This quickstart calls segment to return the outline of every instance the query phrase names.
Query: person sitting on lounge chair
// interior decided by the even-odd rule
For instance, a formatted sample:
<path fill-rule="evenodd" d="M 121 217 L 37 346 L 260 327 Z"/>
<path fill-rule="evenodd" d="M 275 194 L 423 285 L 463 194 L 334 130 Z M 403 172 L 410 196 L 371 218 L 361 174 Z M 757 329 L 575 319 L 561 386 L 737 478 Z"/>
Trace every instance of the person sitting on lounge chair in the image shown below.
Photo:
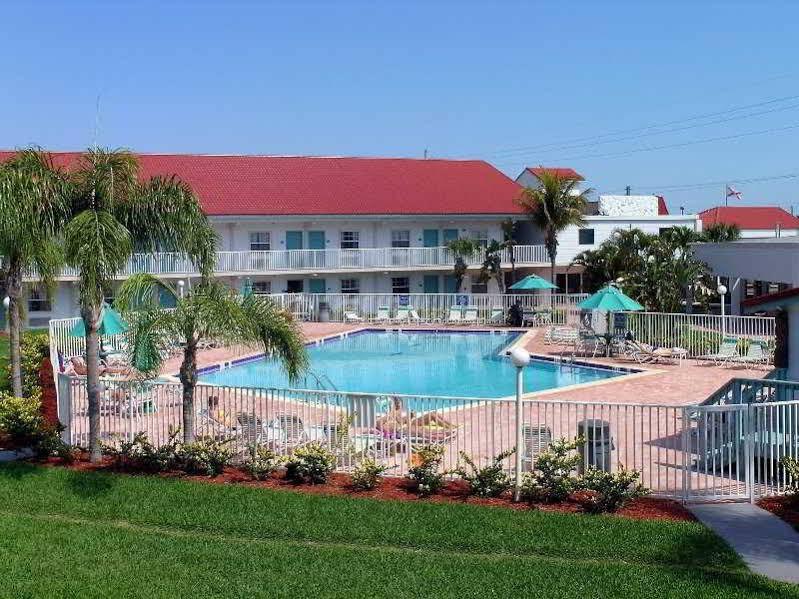
<path fill-rule="evenodd" d="M 441 442 L 449 439 L 458 427 L 436 412 L 428 412 L 418 416 L 411 412 L 407 412 L 403 409 L 401 399 L 393 396 L 391 406 L 386 414 L 377 418 L 375 428 L 387 437 L 396 438 L 407 436 L 420 439 L 427 443 Z"/>

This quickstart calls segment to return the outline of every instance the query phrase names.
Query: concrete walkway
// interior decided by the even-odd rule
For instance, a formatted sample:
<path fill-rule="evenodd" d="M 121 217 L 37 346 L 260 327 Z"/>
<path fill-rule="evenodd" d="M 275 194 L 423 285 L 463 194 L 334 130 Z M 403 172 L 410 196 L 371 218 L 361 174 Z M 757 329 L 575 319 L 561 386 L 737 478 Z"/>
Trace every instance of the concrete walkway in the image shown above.
<path fill-rule="evenodd" d="M 799 583 L 799 533 L 788 524 L 769 512 L 749 503 L 731 503 L 727 504 L 707 504 L 688 506 L 697 518 L 721 537 L 739 554 L 750 569 L 754 572 L 779 581 Z"/>

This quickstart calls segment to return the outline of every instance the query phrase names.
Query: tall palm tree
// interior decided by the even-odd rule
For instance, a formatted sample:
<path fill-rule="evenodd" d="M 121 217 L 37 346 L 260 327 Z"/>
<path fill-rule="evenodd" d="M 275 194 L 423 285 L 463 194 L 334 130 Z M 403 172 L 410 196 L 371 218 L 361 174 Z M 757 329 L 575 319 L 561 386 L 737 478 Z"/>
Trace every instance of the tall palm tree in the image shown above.
<path fill-rule="evenodd" d="M 68 192 L 73 214 L 63 230 L 65 262 L 79 271 L 78 285 L 80 310 L 86 332 L 88 412 L 89 420 L 89 448 L 92 461 L 98 461 L 101 457 L 98 435 L 99 423 L 99 322 L 104 293 L 132 255 L 135 248 L 143 252 L 171 251 L 185 253 L 195 264 L 204 276 L 209 276 L 213 269 L 217 236 L 190 188 L 175 177 L 156 177 L 140 182 L 137 157 L 124 150 L 90 149 L 83 154 L 69 178 Z"/>
<path fill-rule="evenodd" d="M 467 238 L 458 238 L 448 242 L 446 247 L 452 252 L 455 258 L 453 269 L 453 274 L 456 279 L 456 292 L 460 292 L 468 267 L 467 260 L 472 258 L 479 253 L 481 247 L 478 241 Z"/>
<path fill-rule="evenodd" d="M 134 312 L 131 328 L 130 358 L 132 363 L 146 373 L 158 373 L 169 348 L 179 341 L 183 344 L 183 358 L 179 373 L 183 389 L 182 413 L 184 442 L 189 443 L 194 439 L 194 397 L 197 380 L 197 348 L 200 340 L 213 339 L 230 344 L 260 345 L 266 353 L 279 359 L 292 381 L 308 366 L 302 333 L 290 314 L 263 296 L 251 295 L 243 298 L 229 287 L 217 281 L 206 279 L 182 297 L 168 284 L 149 274 L 137 274 L 125 281 L 118 291 L 115 305 L 124 312 Z M 157 306 L 155 300 L 164 290 L 175 299 L 175 308 L 167 310 Z"/>
<path fill-rule="evenodd" d="M 516 234 L 517 224 L 513 219 L 509 218 L 500 223 L 503 233 L 503 245 L 508 251 L 508 256 L 511 267 L 511 285 L 517 282 L 516 269 L 515 246 L 517 245 Z"/>
<path fill-rule="evenodd" d="M 492 239 L 485 249 L 485 256 L 481 267 L 480 278 L 481 282 L 486 282 L 492 278 L 495 279 L 500 295 L 505 293 L 504 275 L 501 264 L 502 252 L 507 246 L 504 244 Z"/>
<path fill-rule="evenodd" d="M 518 203 L 536 225 L 544 231 L 544 240 L 551 267 L 551 283 L 555 285 L 555 272 L 558 243 L 558 235 L 569 226 L 583 226 L 588 196 L 594 191 L 589 188 L 582 191 L 578 189 L 578 180 L 562 177 L 555 172 L 545 171 L 539 175 L 540 187 L 526 187 L 518 199 Z"/>
<path fill-rule="evenodd" d="M 35 148 L 31 148 L 19 152 L 7 162 L 0 164 L 0 253 L 8 298 L 10 357 L 12 390 L 15 396 L 23 396 L 20 340 L 23 316 L 23 276 L 26 271 L 34 270 L 38 272 L 40 283 L 50 293 L 55 275 L 61 263 L 61 254 L 54 240 L 67 217 L 68 209 L 63 195 L 64 183 L 63 173 L 55 168 L 49 155 Z"/>

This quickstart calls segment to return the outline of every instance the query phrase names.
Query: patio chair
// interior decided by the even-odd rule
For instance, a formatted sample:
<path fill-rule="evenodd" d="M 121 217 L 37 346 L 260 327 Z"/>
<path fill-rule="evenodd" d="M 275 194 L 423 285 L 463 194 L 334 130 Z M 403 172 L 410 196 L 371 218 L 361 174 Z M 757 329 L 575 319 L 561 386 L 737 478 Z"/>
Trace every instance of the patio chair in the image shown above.
<path fill-rule="evenodd" d="M 380 306 L 377 310 L 376 316 L 371 320 L 376 323 L 388 323 L 391 319 L 390 312 L 390 308 L 387 306 Z"/>
<path fill-rule="evenodd" d="M 463 324 L 475 325 L 479 324 L 478 307 L 466 307 L 463 314 Z"/>
<path fill-rule="evenodd" d="M 398 307 L 396 315 L 389 320 L 393 323 L 403 323 L 408 322 L 410 313 L 410 307 L 404 306 Z"/>
<path fill-rule="evenodd" d="M 197 420 L 198 430 L 203 432 L 204 436 L 208 436 L 218 440 L 223 440 L 236 435 L 237 431 L 235 427 L 230 427 L 223 422 L 215 415 L 211 414 L 208 408 L 203 408 L 197 412 Z"/>
<path fill-rule="evenodd" d="M 522 326 L 536 326 L 536 311 L 532 308 L 522 308 Z"/>
<path fill-rule="evenodd" d="M 760 341 L 756 340 L 751 340 L 749 343 L 746 354 L 734 356 L 727 361 L 730 363 L 744 365 L 759 365 L 764 366 L 768 364 L 768 354 Z"/>
<path fill-rule="evenodd" d="M 361 323 L 365 320 L 355 312 L 353 311 L 344 311 L 344 319 L 345 323 Z"/>
<path fill-rule="evenodd" d="M 409 322 L 421 323 L 423 321 L 422 320 L 418 313 L 415 309 L 410 309 L 408 314 L 408 318 Z"/>
<path fill-rule="evenodd" d="M 488 322 L 491 324 L 506 324 L 504 308 L 499 307 L 492 307 L 491 310 Z"/>
<path fill-rule="evenodd" d="M 448 324 L 459 324 L 463 322 L 462 314 L 462 310 L 460 306 L 454 306 L 450 307 L 446 322 Z"/>
<path fill-rule="evenodd" d="M 308 441 L 309 437 L 302 418 L 294 414 L 281 414 L 276 417 L 275 421 L 280 430 L 282 431 L 285 444 L 289 447 L 296 447 Z"/>
<path fill-rule="evenodd" d="M 592 358 L 596 357 L 598 355 L 604 355 L 606 351 L 606 344 L 604 339 L 597 335 L 593 335 L 579 334 L 579 332 L 572 346 L 572 356 L 580 355 L 584 356 L 590 354 Z"/>
<path fill-rule="evenodd" d="M 261 427 L 254 413 L 240 412 L 237 416 L 239 438 L 243 441 L 246 447 L 256 444 L 261 442 L 262 438 L 261 431 Z"/>
<path fill-rule="evenodd" d="M 534 313 L 533 321 L 535 326 L 548 326 L 552 324 L 552 311 L 548 309 L 546 310 L 538 311 Z"/>
<path fill-rule="evenodd" d="M 725 337 L 722 341 L 717 351 L 713 353 L 701 356 L 697 359 L 702 359 L 712 361 L 715 365 L 720 366 L 724 365 L 739 356 L 738 351 L 738 339 L 733 337 Z"/>

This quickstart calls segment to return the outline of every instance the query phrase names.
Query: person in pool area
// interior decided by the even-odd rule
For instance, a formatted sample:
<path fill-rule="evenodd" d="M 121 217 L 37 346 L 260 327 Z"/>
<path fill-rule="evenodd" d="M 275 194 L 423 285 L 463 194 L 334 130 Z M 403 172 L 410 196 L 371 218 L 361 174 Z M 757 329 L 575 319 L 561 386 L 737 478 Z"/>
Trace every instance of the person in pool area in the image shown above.
<path fill-rule="evenodd" d="M 232 429 L 235 425 L 235 422 L 229 417 L 223 409 L 220 409 L 220 401 L 218 396 L 214 395 L 208 397 L 208 413 L 213 419 L 227 427 Z"/>
<path fill-rule="evenodd" d="M 457 426 L 437 413 L 432 411 L 417 416 L 414 412 L 404 410 L 402 400 L 395 395 L 391 400 L 390 406 L 387 412 L 376 420 L 376 428 L 386 436 L 394 437 L 409 433 L 413 435 L 417 435 L 432 443 L 449 436 Z"/>

